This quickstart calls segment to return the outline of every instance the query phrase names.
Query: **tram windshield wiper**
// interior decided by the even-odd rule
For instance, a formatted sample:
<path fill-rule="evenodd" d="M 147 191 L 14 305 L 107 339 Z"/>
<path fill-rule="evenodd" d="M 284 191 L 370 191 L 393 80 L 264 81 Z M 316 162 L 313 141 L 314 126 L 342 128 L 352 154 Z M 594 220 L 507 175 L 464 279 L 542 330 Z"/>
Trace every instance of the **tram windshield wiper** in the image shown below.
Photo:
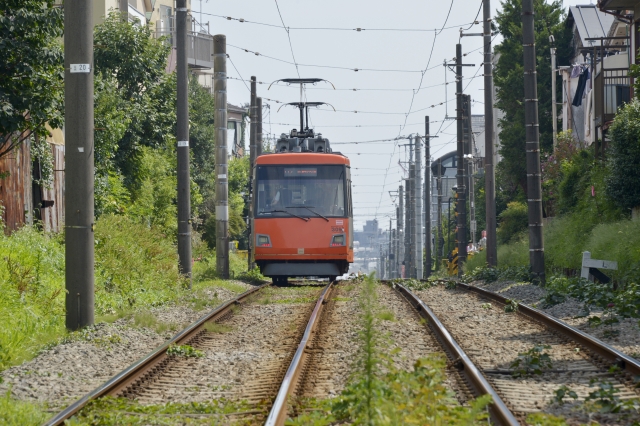
<path fill-rule="evenodd" d="M 305 221 L 309 221 L 311 219 L 297 215 L 285 210 L 271 210 L 263 212 L 266 213 L 271 213 L 275 212 L 282 213 L 286 213 L 292 216 L 296 217 Z"/>
<path fill-rule="evenodd" d="M 313 210 L 311 209 L 315 207 L 313 206 L 293 206 L 285 208 L 304 208 L 315 214 L 320 217 L 329 222 L 329 220 L 328 218 Z"/>

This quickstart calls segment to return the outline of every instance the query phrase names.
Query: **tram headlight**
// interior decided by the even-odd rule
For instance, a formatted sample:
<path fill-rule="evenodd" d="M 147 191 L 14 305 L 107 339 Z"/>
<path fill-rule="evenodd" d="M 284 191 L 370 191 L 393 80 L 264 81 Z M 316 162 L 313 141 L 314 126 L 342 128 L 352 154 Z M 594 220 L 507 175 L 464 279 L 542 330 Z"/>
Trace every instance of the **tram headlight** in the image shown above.
<path fill-rule="evenodd" d="M 345 235 L 343 234 L 338 234 L 340 235 L 335 235 L 332 237 L 331 244 L 330 244 L 332 247 L 343 246 L 345 245 Z"/>
<path fill-rule="evenodd" d="M 259 247 L 272 247 L 271 240 L 270 242 L 270 237 L 267 235 L 256 234 L 256 246 Z"/>

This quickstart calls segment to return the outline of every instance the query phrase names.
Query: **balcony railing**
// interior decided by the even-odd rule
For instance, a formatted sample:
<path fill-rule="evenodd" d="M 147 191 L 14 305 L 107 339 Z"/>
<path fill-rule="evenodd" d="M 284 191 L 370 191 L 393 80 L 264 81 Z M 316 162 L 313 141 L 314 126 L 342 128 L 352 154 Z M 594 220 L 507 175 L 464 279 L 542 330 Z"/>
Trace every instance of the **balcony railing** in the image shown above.
<path fill-rule="evenodd" d="M 188 31 L 187 37 L 188 54 L 187 52 L 188 65 L 193 68 L 206 69 L 213 68 L 213 36 L 201 32 Z M 156 28 L 155 37 L 158 38 L 166 37 L 167 42 L 171 44 L 172 47 L 176 48 L 175 23 L 175 17 L 171 16 L 156 21 Z"/>

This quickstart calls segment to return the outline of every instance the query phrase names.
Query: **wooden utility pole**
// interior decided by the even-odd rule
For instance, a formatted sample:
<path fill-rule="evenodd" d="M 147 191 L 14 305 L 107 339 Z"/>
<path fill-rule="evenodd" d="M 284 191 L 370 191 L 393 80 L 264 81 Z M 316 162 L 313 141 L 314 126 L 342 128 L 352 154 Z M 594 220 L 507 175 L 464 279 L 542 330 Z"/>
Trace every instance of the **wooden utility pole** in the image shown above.
<path fill-rule="evenodd" d="M 65 202 L 65 284 L 66 329 L 75 330 L 94 324 L 94 148 L 94 122 L 93 33 L 93 2 L 81 0 L 67 0 L 65 4 L 64 64 L 65 72 L 65 133 L 66 137 Z"/>
<path fill-rule="evenodd" d="M 529 247 L 531 272 L 534 278 L 545 284 L 545 268 L 543 234 L 541 178 L 539 132 L 535 45 L 533 0 L 523 0 L 523 41 L 525 101 L 525 124 L 526 146 L 528 212 L 529 224 Z"/>

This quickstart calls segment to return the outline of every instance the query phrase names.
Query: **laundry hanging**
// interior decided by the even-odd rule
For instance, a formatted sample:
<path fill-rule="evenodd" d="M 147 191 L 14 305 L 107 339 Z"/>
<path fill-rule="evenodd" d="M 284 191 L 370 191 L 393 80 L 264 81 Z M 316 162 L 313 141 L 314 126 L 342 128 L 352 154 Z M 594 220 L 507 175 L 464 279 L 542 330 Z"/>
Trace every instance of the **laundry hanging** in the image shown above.
<path fill-rule="evenodd" d="M 579 76 L 578 83 L 572 104 L 572 105 L 577 107 L 582 105 L 582 100 L 586 86 L 588 80 L 590 75 L 587 67 L 582 67 L 581 66 L 582 70 Z"/>

